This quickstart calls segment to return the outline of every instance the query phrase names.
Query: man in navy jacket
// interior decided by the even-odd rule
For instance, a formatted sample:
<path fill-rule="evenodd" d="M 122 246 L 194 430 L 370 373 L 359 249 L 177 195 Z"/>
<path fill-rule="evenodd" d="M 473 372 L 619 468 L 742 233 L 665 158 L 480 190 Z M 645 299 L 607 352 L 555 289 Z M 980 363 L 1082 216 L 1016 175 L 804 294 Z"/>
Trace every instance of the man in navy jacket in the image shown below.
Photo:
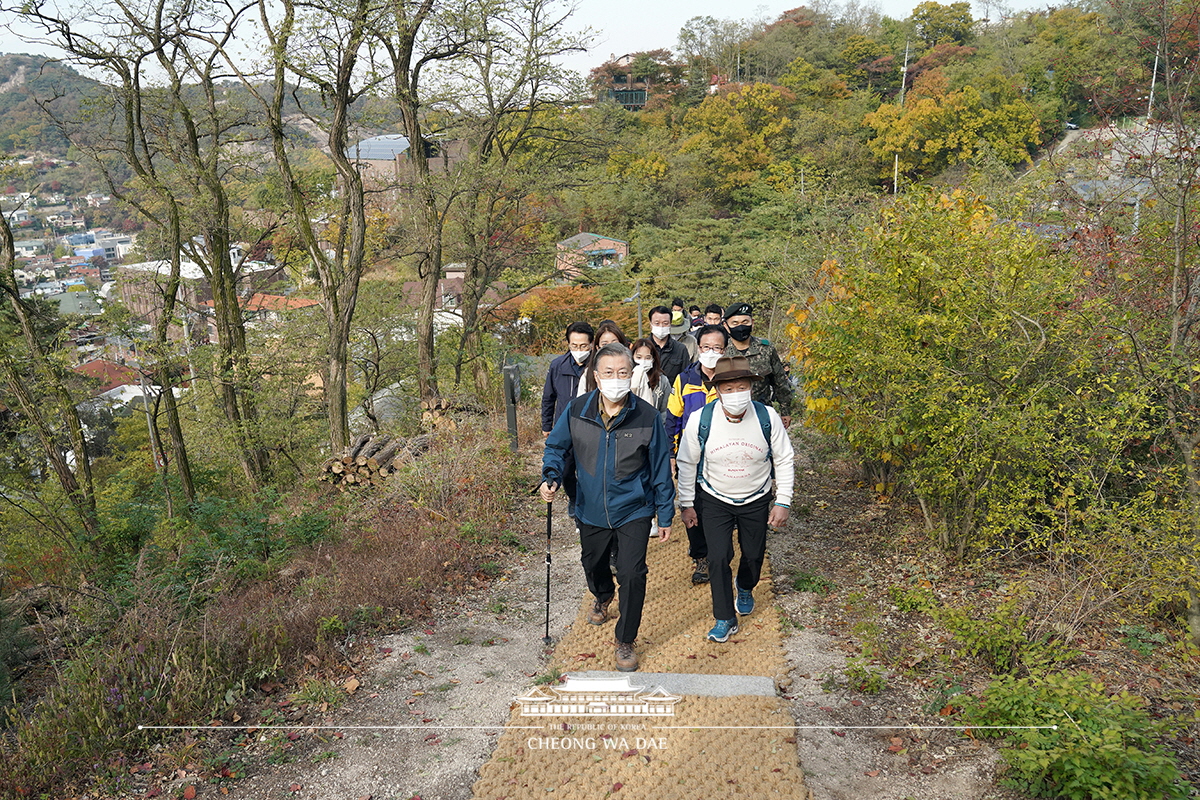
<path fill-rule="evenodd" d="M 554 425 L 572 400 L 576 397 L 581 377 L 587 368 L 594 341 L 594 329 L 586 321 L 575 321 L 567 327 L 565 335 L 569 351 L 551 362 L 544 386 L 541 410 L 543 435 L 547 438 Z M 568 514 L 573 518 L 576 495 L 576 486 L 574 466 L 572 461 L 567 463 L 561 482 L 568 496 Z"/>
<path fill-rule="evenodd" d="M 633 648 L 640 624 L 647 583 L 646 553 L 651 519 L 657 516 L 660 541 L 668 541 L 674 510 L 675 491 L 670 469 L 671 445 L 656 409 L 630 392 L 633 365 L 632 356 L 626 347 L 614 342 L 600 349 L 593 358 L 597 389 L 573 400 L 547 437 L 543 461 L 542 499 L 550 503 L 563 479 L 567 458 L 573 458 L 578 482 L 578 494 L 575 509 L 581 544 L 581 559 L 588 586 L 595 600 L 587 621 L 601 626 L 616 589 L 608 557 L 613 543 L 618 541 L 619 619 L 615 627 L 617 670 L 636 671 L 639 662 Z"/>

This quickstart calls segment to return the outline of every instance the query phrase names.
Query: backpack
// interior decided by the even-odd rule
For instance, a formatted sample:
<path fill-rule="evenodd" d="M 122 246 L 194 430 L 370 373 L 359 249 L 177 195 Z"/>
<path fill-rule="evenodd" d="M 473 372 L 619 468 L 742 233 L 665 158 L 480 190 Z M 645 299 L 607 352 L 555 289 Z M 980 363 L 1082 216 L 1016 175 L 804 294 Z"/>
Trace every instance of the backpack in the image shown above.
<path fill-rule="evenodd" d="M 720 401 L 713 401 L 706 404 L 701 411 L 698 430 L 698 439 L 700 451 L 697 467 L 697 477 L 702 476 L 702 472 L 705 447 L 711 428 L 714 406 Z M 773 461 L 771 443 L 771 421 L 765 405 L 758 401 L 751 401 L 767 445 L 767 459 L 771 464 L 771 479 L 775 478 L 775 469 Z"/>

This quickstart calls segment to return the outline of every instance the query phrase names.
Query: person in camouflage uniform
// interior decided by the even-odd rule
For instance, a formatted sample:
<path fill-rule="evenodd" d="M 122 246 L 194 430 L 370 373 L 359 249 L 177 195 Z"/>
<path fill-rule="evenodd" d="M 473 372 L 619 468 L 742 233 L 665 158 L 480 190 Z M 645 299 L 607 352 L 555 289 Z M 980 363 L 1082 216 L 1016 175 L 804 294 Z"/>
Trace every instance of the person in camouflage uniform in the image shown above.
<path fill-rule="evenodd" d="M 790 426 L 794 391 L 781 359 L 775 347 L 763 340 L 753 337 L 752 307 L 746 302 L 738 302 L 729 306 L 724 312 L 724 325 L 732 337 L 724 353 L 728 356 L 744 356 L 749 360 L 751 371 L 763 378 L 753 384 L 752 399 L 773 406 L 782 418 L 785 426 Z"/>

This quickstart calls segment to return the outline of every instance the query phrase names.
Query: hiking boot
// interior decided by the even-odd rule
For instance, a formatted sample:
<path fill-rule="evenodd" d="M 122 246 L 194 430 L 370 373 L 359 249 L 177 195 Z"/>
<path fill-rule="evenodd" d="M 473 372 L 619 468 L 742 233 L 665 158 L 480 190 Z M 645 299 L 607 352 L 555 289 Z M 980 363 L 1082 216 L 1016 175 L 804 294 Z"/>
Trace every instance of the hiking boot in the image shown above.
<path fill-rule="evenodd" d="M 752 613 L 755 606 L 754 598 L 751 590 L 744 590 L 737 586 L 737 597 L 735 602 L 735 606 L 737 613 L 744 616 Z"/>
<path fill-rule="evenodd" d="M 634 650 L 633 642 L 618 642 L 615 649 L 616 665 L 617 670 L 623 672 L 631 672 L 638 670 L 638 658 Z"/>
<path fill-rule="evenodd" d="M 694 585 L 701 584 L 709 582 L 709 560 L 705 557 L 694 559 L 694 572 L 691 579 Z"/>
<path fill-rule="evenodd" d="M 729 620 L 717 620 L 712 629 L 708 632 L 707 636 L 708 640 L 720 643 L 726 642 L 730 636 L 738 632 L 739 629 L 736 617 Z"/>
<path fill-rule="evenodd" d="M 595 600 L 592 608 L 588 614 L 588 623 L 594 625 L 602 625 L 607 619 L 607 609 L 612 601 L 611 596 L 609 599 L 602 601 L 598 599 Z"/>

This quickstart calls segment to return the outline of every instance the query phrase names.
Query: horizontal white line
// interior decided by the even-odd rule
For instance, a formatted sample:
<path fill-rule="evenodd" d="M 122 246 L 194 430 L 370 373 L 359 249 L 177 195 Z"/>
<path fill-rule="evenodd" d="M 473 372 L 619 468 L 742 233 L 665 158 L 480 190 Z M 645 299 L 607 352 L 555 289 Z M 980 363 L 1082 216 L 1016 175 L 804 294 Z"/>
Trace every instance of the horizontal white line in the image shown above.
<path fill-rule="evenodd" d="M 474 726 L 428 725 L 413 725 L 409 726 L 387 725 L 372 726 L 368 725 L 347 725 L 343 726 L 317 725 L 194 725 L 187 726 L 179 725 L 170 726 L 163 725 L 138 725 L 137 730 L 303 730 L 422 730 L 445 729 L 480 730 L 504 730 L 505 725 Z M 541 730 L 545 726 L 509 726 L 515 729 L 524 729 Z"/>
<path fill-rule="evenodd" d="M 811 725 L 773 726 L 735 726 L 731 725 L 709 726 L 689 726 L 685 725 L 673 726 L 649 725 L 640 730 L 1058 730 L 1058 725 L 1040 726 L 926 726 L 904 725 L 870 726 L 828 725 L 819 726 Z"/>

